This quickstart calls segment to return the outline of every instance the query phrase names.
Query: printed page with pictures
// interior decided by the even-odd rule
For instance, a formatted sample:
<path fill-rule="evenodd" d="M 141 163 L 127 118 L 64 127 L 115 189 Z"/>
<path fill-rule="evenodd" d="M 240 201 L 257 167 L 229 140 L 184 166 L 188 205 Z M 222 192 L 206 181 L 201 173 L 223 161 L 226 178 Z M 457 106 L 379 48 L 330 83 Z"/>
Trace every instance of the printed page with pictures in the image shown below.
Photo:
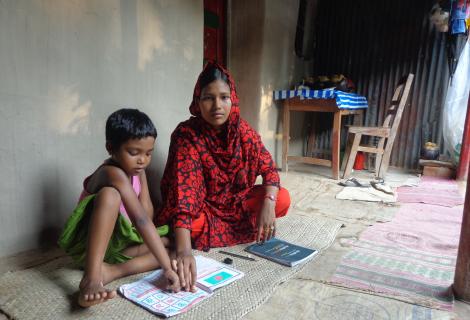
<path fill-rule="evenodd" d="M 202 256 L 195 256 L 198 274 L 197 275 L 197 286 L 209 292 L 212 292 L 216 289 L 224 286 L 229 284 L 238 279 L 244 276 L 244 273 L 240 271 L 221 263 L 209 258 Z"/>
<path fill-rule="evenodd" d="M 155 314 L 168 317 L 185 312 L 196 304 L 212 295 L 213 290 L 229 284 L 234 281 L 244 276 L 243 272 L 227 266 L 212 259 L 201 256 L 195 256 L 198 274 L 197 287 L 197 292 L 191 292 L 181 291 L 177 293 L 168 292 L 162 288 L 161 283 L 162 270 L 157 270 L 145 277 L 135 282 L 120 286 L 118 290 L 121 295 L 140 306 Z"/>

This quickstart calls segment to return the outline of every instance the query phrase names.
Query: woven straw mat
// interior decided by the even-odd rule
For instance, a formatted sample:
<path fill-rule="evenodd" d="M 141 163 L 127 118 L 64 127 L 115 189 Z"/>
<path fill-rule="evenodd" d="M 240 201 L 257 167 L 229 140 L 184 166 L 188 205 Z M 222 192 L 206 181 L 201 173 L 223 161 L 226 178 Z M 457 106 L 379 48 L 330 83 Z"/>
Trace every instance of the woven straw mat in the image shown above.
<path fill-rule="evenodd" d="M 14 272 L 8 272 L 0 278 L 0 308 L 5 314 L 14 319 L 155 319 L 154 315 L 119 296 L 105 303 L 86 309 L 79 308 L 76 304 L 77 296 L 77 288 L 82 276 L 82 271 L 73 268 L 69 260 L 61 258 L 33 268 Z M 277 286 L 290 278 L 313 260 L 291 268 L 258 257 L 256 262 L 233 258 L 234 262 L 233 267 L 244 272 L 244 277 L 225 287 L 218 289 L 211 298 L 207 299 L 196 305 L 186 313 L 173 317 L 177 319 L 236 319 L 253 310 L 266 301 Z M 322 251 L 329 247 L 334 240 L 341 224 L 335 220 L 297 215 L 292 213 L 286 217 L 279 219 L 277 237 L 301 245 Z M 106 286 L 110 288 L 117 288 L 119 285 L 137 280 L 144 276 L 140 274 L 117 280 Z M 207 253 L 195 251 L 195 255 L 200 254 L 221 261 L 227 256 L 219 253 L 217 248 Z M 244 254 L 245 244 L 223 249 L 231 252 Z"/>

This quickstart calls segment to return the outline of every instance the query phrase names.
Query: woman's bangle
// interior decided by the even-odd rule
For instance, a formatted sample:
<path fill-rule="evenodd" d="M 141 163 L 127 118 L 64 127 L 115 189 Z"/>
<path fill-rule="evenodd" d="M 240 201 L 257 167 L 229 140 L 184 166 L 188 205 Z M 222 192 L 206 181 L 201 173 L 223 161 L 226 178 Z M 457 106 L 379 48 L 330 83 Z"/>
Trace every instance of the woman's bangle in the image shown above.
<path fill-rule="evenodd" d="M 266 199 L 268 199 L 272 201 L 276 202 L 277 199 L 275 198 L 277 197 L 272 194 L 267 194 L 263 197 Z"/>

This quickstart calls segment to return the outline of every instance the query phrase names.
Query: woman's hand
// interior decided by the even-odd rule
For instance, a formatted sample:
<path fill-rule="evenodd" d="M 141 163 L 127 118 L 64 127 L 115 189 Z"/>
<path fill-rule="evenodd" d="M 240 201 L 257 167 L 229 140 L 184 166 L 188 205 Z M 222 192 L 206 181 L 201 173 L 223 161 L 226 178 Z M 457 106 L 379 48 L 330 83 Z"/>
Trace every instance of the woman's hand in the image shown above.
<path fill-rule="evenodd" d="M 196 283 L 197 275 L 196 262 L 194 257 L 192 254 L 191 249 L 181 252 L 177 252 L 176 261 L 176 265 L 180 283 L 181 283 L 181 287 L 187 291 L 196 292 Z"/>
<path fill-rule="evenodd" d="M 183 288 L 187 291 L 196 292 L 196 283 L 197 275 L 196 262 L 194 256 L 192 255 L 190 230 L 183 228 L 175 228 L 176 252 L 176 269 L 179 276 L 180 283 Z"/>
<path fill-rule="evenodd" d="M 179 292 L 181 288 L 180 284 L 180 280 L 177 273 L 173 270 L 172 269 L 168 269 L 164 271 L 164 278 L 165 278 L 167 282 L 166 287 L 167 290 L 171 290 L 173 292 Z"/>
<path fill-rule="evenodd" d="M 275 208 L 276 202 L 268 198 L 265 198 L 261 209 L 259 213 L 257 222 L 258 228 L 257 236 L 256 241 L 259 242 L 262 240 L 263 242 L 268 240 L 275 236 L 276 225 L 275 218 Z"/>

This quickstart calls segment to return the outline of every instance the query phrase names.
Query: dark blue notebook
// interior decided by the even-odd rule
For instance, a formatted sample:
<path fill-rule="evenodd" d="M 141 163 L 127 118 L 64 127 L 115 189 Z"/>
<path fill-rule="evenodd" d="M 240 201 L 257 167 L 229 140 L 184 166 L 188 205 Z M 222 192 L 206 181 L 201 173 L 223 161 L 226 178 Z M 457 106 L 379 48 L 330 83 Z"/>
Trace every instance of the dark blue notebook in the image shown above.
<path fill-rule="evenodd" d="M 315 256 L 319 251 L 312 249 L 293 244 L 276 238 L 273 238 L 261 244 L 256 243 L 249 246 L 245 249 L 246 251 L 278 263 L 291 267 L 303 262 Z"/>

